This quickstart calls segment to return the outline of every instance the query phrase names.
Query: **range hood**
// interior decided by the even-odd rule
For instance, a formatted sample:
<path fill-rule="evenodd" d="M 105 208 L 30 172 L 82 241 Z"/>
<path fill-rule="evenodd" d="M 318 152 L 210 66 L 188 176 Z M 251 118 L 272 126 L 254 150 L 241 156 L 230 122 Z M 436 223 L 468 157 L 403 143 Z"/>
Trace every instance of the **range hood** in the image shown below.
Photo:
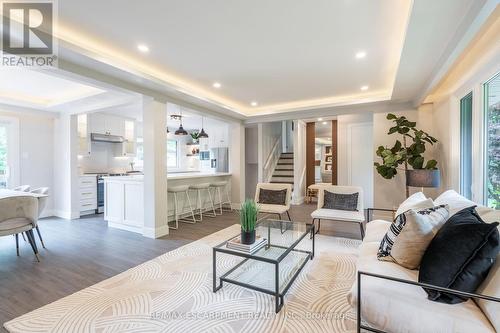
<path fill-rule="evenodd" d="M 91 133 L 91 141 L 96 142 L 116 143 L 122 143 L 125 141 L 123 137 L 121 136 L 112 135 L 95 133 Z"/>

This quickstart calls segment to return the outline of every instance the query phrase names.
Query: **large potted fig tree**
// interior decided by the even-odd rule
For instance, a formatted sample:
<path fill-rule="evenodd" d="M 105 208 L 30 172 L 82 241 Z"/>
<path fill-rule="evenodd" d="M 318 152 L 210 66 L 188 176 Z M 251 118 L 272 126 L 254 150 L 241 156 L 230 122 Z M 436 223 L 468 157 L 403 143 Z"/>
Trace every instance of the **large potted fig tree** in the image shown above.
<path fill-rule="evenodd" d="M 397 140 L 392 148 L 381 146 L 377 148 L 376 155 L 382 159 L 382 163 L 376 162 L 374 164 L 378 173 L 386 179 L 391 179 L 395 177 L 399 170 L 404 170 L 406 178 L 406 197 L 409 197 L 409 186 L 435 187 L 439 185 L 440 174 L 437 168 L 437 161 L 433 159 L 425 161 L 424 156 L 426 149 L 426 144 L 434 145 L 438 140 L 422 130 L 416 128 L 416 122 L 409 121 L 405 116 L 397 116 L 393 114 L 388 114 L 387 119 L 393 121 L 394 126 L 389 129 L 388 135 L 398 134 L 402 137 L 402 141 Z"/>

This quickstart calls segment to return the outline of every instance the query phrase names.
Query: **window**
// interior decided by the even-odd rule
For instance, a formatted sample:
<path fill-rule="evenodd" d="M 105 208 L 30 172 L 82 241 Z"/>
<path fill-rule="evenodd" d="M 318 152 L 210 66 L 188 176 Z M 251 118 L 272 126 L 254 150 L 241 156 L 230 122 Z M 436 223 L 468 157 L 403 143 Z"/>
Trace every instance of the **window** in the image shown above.
<path fill-rule="evenodd" d="M 0 188 L 6 188 L 7 186 L 7 131 L 7 126 L 3 124 L 0 124 Z"/>
<path fill-rule="evenodd" d="M 500 209 L 500 73 L 491 80 L 484 84 L 484 89 L 485 113 L 486 119 L 485 123 L 486 129 L 486 166 L 485 170 L 486 178 L 485 194 L 487 206 L 497 209 Z"/>
<path fill-rule="evenodd" d="M 472 199 L 472 93 L 470 93 L 460 100 L 460 190 L 462 195 L 468 199 Z"/>
<path fill-rule="evenodd" d="M 178 168 L 178 142 L 175 140 L 168 140 L 167 143 L 167 167 L 176 168 Z"/>

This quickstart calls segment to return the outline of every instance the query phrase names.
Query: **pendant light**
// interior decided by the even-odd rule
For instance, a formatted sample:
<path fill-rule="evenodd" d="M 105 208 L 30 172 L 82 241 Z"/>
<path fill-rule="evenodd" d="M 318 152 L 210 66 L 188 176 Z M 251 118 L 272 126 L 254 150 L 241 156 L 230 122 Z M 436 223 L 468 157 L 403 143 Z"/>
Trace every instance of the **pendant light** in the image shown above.
<path fill-rule="evenodd" d="M 208 134 L 205 132 L 203 127 L 204 123 L 204 118 L 202 115 L 202 128 L 200 132 L 198 137 L 201 138 L 208 138 Z"/>
<path fill-rule="evenodd" d="M 175 131 L 175 135 L 188 135 L 188 132 L 185 130 L 184 129 L 182 125 L 182 108 L 180 108 L 180 124 L 179 128 Z"/>

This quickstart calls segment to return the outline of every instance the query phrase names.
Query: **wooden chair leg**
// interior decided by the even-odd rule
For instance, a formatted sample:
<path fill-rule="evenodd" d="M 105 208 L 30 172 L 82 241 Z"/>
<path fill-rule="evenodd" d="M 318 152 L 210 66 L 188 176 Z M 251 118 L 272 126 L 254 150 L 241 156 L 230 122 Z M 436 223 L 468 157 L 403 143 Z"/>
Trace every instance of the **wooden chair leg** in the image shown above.
<path fill-rule="evenodd" d="M 43 241 L 39 228 L 38 224 L 36 227 L 36 229 L 37 233 L 40 240 L 43 248 L 45 249 L 44 241 Z"/>
<path fill-rule="evenodd" d="M 290 216 L 289 211 L 286 211 L 289 221 L 292 221 Z"/>

